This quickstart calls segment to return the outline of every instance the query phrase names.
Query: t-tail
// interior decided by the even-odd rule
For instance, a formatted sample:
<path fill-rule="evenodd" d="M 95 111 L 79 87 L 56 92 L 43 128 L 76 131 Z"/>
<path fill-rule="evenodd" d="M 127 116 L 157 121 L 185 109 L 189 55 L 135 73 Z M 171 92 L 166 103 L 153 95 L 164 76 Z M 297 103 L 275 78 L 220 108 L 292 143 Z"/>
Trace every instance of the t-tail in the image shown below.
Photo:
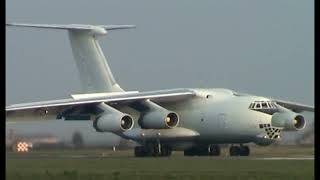
<path fill-rule="evenodd" d="M 75 62 L 77 66 L 83 90 L 83 93 L 92 93 L 115 92 L 120 92 L 124 91 L 117 83 L 114 78 L 107 61 L 101 48 L 98 41 L 98 38 L 107 34 L 107 31 L 134 28 L 136 27 L 133 25 L 90 25 L 72 24 L 68 25 L 48 24 L 31 24 L 11 23 L 7 23 L 6 26 L 31 27 L 37 28 L 54 29 L 61 29 L 68 30 L 69 36 L 70 41 Z"/>

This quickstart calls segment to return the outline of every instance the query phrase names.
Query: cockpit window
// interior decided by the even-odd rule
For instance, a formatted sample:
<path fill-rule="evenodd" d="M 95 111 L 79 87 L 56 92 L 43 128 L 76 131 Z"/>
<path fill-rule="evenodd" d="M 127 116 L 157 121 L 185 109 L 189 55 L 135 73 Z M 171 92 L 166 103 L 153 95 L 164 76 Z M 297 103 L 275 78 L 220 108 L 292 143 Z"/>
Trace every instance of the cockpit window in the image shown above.
<path fill-rule="evenodd" d="M 269 108 L 268 107 L 266 102 L 262 102 L 262 108 L 267 109 L 265 108 Z"/>
<path fill-rule="evenodd" d="M 275 103 L 271 101 L 255 101 L 249 105 L 249 109 L 250 109 L 261 112 L 266 113 L 271 115 L 274 114 L 274 113 L 279 111 Z"/>
<path fill-rule="evenodd" d="M 268 108 L 273 108 L 270 102 L 267 102 Z"/>
<path fill-rule="evenodd" d="M 261 107 L 260 102 L 257 102 L 255 108 L 259 108 L 260 110 Z"/>
<path fill-rule="evenodd" d="M 251 103 L 249 107 L 250 108 L 254 108 L 254 105 L 256 104 L 252 103 Z"/>

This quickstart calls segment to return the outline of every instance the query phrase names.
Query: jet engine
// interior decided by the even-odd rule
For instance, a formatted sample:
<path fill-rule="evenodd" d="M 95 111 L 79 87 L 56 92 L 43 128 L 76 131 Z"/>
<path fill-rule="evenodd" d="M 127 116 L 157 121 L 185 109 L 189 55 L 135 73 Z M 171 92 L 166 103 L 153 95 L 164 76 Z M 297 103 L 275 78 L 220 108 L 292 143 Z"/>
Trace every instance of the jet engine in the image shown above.
<path fill-rule="evenodd" d="M 179 117 L 177 113 L 168 110 L 152 102 L 148 101 L 143 104 L 148 107 L 148 111 L 142 112 L 139 120 L 139 124 L 142 128 L 149 129 L 158 129 L 173 128 L 177 126 L 179 122 Z"/>
<path fill-rule="evenodd" d="M 125 114 L 111 107 L 104 104 L 97 106 L 104 111 L 98 115 L 93 122 L 93 126 L 97 132 L 122 132 L 131 129 L 133 126 L 134 122 L 131 116 L 127 114 Z"/>
<path fill-rule="evenodd" d="M 306 122 L 303 116 L 299 114 L 288 111 L 289 112 L 280 112 L 273 114 L 271 121 L 272 126 L 278 127 L 282 127 L 284 131 L 285 130 L 291 131 L 296 130 L 301 130 L 305 128 L 306 124 Z"/>
<path fill-rule="evenodd" d="M 143 116 L 139 121 L 142 128 L 151 129 L 155 129 L 172 128 L 177 126 L 179 121 L 179 117 L 178 116 L 175 112 L 165 111 L 153 111 L 145 114 Z"/>

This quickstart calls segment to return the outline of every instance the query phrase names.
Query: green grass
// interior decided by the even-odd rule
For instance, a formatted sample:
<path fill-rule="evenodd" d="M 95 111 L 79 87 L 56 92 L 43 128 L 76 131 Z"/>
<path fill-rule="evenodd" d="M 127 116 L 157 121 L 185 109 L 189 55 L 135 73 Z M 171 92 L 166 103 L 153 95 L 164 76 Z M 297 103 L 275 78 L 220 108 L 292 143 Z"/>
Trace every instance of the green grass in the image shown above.
<path fill-rule="evenodd" d="M 175 153 L 172 157 L 166 158 L 134 158 L 131 151 L 109 152 L 106 153 L 107 157 L 97 157 L 103 152 L 99 150 L 72 151 L 51 151 L 35 152 L 30 156 L 26 154 L 20 155 L 7 154 L 6 163 L 6 180 L 21 180 L 25 179 L 34 180 L 83 180 L 92 179 L 96 180 L 109 179 L 119 180 L 170 179 L 184 179 L 182 180 L 195 179 L 199 180 L 206 179 L 243 179 L 248 180 L 252 179 L 267 180 L 282 179 L 280 180 L 314 179 L 314 160 L 251 160 L 247 158 L 238 158 L 222 157 L 218 158 L 208 157 L 184 157 L 179 153 Z M 301 155 L 309 155 L 314 153 L 310 148 L 292 148 L 291 146 L 287 152 L 291 152 L 294 157 Z M 93 157 L 89 159 L 74 159 L 63 157 L 64 154 L 85 154 Z M 41 158 L 35 156 L 41 153 L 49 155 L 49 157 Z M 256 152 L 265 151 L 271 154 L 268 149 L 253 150 Z M 277 154 L 275 149 L 273 148 L 273 154 Z M 280 154 L 286 150 L 282 149 Z"/>
<path fill-rule="evenodd" d="M 314 161 L 294 160 L 276 160 L 278 161 L 232 159 L 224 160 L 200 157 L 186 158 L 179 158 L 114 158 L 92 159 L 48 159 L 42 160 L 38 159 L 34 160 L 30 159 L 26 160 L 8 160 L 6 164 L 6 179 L 66 179 L 128 179 L 132 180 L 137 179 L 212 179 L 289 179 L 314 179 L 313 172 Z"/>

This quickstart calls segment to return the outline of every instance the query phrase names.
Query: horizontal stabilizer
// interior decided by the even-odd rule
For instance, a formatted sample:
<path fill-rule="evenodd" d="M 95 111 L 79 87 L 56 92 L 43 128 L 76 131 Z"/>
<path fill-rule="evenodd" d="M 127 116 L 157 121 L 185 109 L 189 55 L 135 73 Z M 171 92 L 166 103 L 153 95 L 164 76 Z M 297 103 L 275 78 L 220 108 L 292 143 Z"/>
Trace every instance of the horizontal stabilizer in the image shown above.
<path fill-rule="evenodd" d="M 6 26 L 10 26 L 25 27 L 41 28 L 54 29 L 58 29 L 77 30 L 94 30 L 98 28 L 102 28 L 105 30 L 112 30 L 127 29 L 134 28 L 137 26 L 133 25 L 94 25 L 76 24 L 70 24 L 66 25 L 56 24 L 37 24 L 19 23 L 6 23 Z"/>

